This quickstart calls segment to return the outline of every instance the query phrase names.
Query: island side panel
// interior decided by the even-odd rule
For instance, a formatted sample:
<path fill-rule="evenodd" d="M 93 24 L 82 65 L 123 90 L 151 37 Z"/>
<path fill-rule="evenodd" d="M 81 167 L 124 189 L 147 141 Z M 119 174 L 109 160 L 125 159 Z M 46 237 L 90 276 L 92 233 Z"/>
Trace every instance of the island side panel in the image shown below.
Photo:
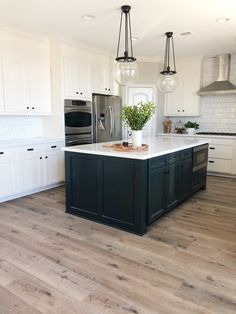
<path fill-rule="evenodd" d="M 97 173 L 98 161 L 94 155 L 87 155 L 75 153 L 65 153 L 65 157 L 66 191 L 66 212 L 76 214 L 80 213 L 80 215 L 88 218 L 95 219 L 100 215 L 99 209 L 98 188 L 98 180 Z"/>
<path fill-rule="evenodd" d="M 66 186 L 67 212 L 126 230 L 132 232 L 143 235 L 146 231 L 147 219 L 147 174 L 147 161 L 105 156 L 74 153 L 66 153 Z"/>

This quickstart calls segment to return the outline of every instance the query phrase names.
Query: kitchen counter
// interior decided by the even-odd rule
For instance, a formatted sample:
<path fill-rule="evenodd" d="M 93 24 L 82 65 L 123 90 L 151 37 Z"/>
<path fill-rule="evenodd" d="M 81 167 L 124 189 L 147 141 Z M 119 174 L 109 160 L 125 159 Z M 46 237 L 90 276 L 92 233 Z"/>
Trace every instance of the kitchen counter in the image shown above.
<path fill-rule="evenodd" d="M 67 147 L 62 148 L 64 151 L 69 152 L 88 154 L 107 156 L 125 158 L 144 160 L 176 152 L 182 150 L 194 147 L 200 145 L 208 143 L 204 138 L 200 140 L 198 139 L 194 139 L 187 137 L 177 139 L 165 136 L 158 136 L 156 137 L 152 137 L 146 138 L 143 142 L 149 145 L 148 151 L 138 152 L 117 152 L 110 148 L 104 148 L 103 145 L 106 144 L 116 143 L 120 143 L 121 141 L 116 142 L 104 143 L 89 144 L 77 146 Z"/>
<path fill-rule="evenodd" d="M 16 139 L 12 139 L 0 140 L 0 146 L 1 148 L 14 147 L 26 145 L 31 145 L 44 144 L 54 142 L 64 141 L 64 139 L 60 138 L 46 138 L 36 137 L 38 138 L 34 138 Z"/>
<path fill-rule="evenodd" d="M 175 137 L 190 138 L 188 137 L 195 138 L 193 137 L 202 138 L 214 138 L 231 139 L 236 139 L 236 136 L 217 135 L 212 135 L 206 134 L 208 135 L 196 134 L 192 135 L 186 134 L 168 133 L 160 133 L 157 135 L 162 136 L 171 136 Z"/>
<path fill-rule="evenodd" d="M 150 146 L 149 152 L 129 153 L 117 152 L 103 147 L 101 143 L 62 148 L 65 152 L 66 194 L 66 212 L 78 216 L 141 235 L 146 233 L 148 226 L 160 217 L 171 210 L 198 190 L 206 188 L 207 149 L 207 140 L 202 140 L 186 138 L 160 137 L 150 138 L 146 141 Z M 198 152 L 203 152 L 202 156 L 193 155 L 193 147 L 204 145 Z M 200 160 L 200 168 L 195 170 L 196 160 Z"/>

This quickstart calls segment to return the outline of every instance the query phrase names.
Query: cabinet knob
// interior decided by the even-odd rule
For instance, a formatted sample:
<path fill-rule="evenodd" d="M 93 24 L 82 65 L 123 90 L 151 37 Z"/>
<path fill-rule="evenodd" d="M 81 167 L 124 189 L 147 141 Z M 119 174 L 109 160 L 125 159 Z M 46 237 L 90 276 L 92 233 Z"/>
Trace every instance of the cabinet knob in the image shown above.
<path fill-rule="evenodd" d="M 32 109 L 35 109 L 35 107 L 32 107 Z"/>
<path fill-rule="evenodd" d="M 49 156 L 45 156 L 45 159 L 49 158 L 47 157 Z"/>
<path fill-rule="evenodd" d="M 107 88 L 104 89 L 107 90 Z"/>
<path fill-rule="evenodd" d="M 28 105 L 26 108 L 27 109 L 29 109 Z"/>
<path fill-rule="evenodd" d="M 180 112 L 180 110 L 177 111 Z"/>
<path fill-rule="evenodd" d="M 3 155 L 4 153 L 5 152 L 0 152 L 0 155 Z"/>
<path fill-rule="evenodd" d="M 209 159 L 209 163 L 214 163 L 214 161 L 210 160 Z"/>
<path fill-rule="evenodd" d="M 79 94 L 79 92 L 76 92 L 76 94 Z"/>
<path fill-rule="evenodd" d="M 109 87 L 108 91 L 112 90 L 110 89 Z"/>
<path fill-rule="evenodd" d="M 81 91 L 80 95 L 84 94 L 82 93 Z"/>
<path fill-rule="evenodd" d="M 182 110 L 183 113 L 185 110 Z"/>
<path fill-rule="evenodd" d="M 40 157 L 40 161 L 42 158 L 43 157 Z"/>

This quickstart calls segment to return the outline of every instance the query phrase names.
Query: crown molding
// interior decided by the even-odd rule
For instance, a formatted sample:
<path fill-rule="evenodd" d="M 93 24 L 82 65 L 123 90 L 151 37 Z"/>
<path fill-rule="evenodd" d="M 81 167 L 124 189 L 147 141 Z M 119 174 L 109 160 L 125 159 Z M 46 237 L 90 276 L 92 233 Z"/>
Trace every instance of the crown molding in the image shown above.
<path fill-rule="evenodd" d="M 0 26 L 0 31 L 9 33 L 17 35 L 30 39 L 40 41 L 45 43 L 49 43 L 49 39 L 47 37 L 41 36 L 26 32 L 21 31 L 15 28 L 6 26 L 2 25 L 4 26 Z"/>

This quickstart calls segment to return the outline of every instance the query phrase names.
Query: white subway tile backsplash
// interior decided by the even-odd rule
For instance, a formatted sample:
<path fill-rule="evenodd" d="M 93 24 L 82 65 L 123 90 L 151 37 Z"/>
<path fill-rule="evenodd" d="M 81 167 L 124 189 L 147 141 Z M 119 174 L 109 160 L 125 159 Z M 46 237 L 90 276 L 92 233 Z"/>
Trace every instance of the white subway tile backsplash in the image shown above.
<path fill-rule="evenodd" d="M 16 139 L 29 138 L 42 137 L 42 121 L 41 117 L 30 117 L 4 116 L 0 116 L 0 140 Z"/>

